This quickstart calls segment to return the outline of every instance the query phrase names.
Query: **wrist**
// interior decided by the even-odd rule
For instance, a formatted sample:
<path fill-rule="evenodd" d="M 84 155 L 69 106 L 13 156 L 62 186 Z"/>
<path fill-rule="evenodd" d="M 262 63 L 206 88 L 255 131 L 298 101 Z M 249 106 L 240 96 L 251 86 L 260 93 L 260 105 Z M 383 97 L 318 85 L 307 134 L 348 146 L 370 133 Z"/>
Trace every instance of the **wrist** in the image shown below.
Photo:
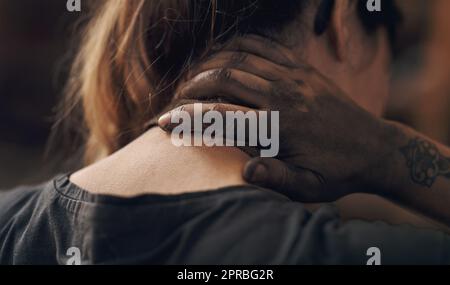
<path fill-rule="evenodd" d="M 397 172 L 401 168 L 400 164 L 402 163 L 399 150 L 403 142 L 407 140 L 405 126 L 396 122 L 385 120 L 380 120 L 378 130 L 375 141 L 375 145 L 373 153 L 373 159 L 368 174 L 369 178 L 367 181 L 369 193 L 387 198 L 392 195 L 392 192 L 398 190 L 399 185 L 398 180 L 401 175 Z"/>

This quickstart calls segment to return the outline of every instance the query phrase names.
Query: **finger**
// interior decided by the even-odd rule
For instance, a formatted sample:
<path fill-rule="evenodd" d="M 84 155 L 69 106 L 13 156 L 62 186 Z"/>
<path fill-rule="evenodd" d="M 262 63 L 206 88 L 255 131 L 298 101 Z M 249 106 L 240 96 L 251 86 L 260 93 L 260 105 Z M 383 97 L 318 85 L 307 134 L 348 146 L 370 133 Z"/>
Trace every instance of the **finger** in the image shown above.
<path fill-rule="evenodd" d="M 275 63 L 289 67 L 294 67 L 295 63 L 291 51 L 287 48 L 276 42 L 268 38 L 255 35 L 249 35 L 237 38 L 231 41 L 219 50 L 240 51 L 250 53 L 264 58 Z"/>
<path fill-rule="evenodd" d="M 183 84 L 178 90 L 174 99 L 187 99 L 210 100 L 223 97 L 228 101 L 235 104 L 244 105 L 260 109 L 265 108 L 268 104 L 268 96 L 263 96 L 271 91 L 271 83 L 265 79 L 249 73 L 234 69 L 225 69 L 217 69 L 205 71 L 199 74 L 192 79 Z"/>
<path fill-rule="evenodd" d="M 191 70 L 189 74 L 195 75 L 208 70 L 224 68 L 231 68 L 253 74 L 267 80 L 272 81 L 280 80 L 288 75 L 289 75 L 289 69 L 285 67 L 258 56 L 244 52 L 224 51 L 225 52 L 220 52 L 211 57 L 210 59 Z"/>
<path fill-rule="evenodd" d="M 157 124 L 166 132 L 170 132 L 182 124 L 186 127 L 185 132 L 204 135 L 202 143 L 207 146 L 213 146 L 218 144 L 229 146 L 235 146 L 247 151 L 251 154 L 255 153 L 257 149 L 266 149 L 270 147 L 265 139 L 261 142 L 259 133 L 264 132 L 264 138 L 272 138 L 272 129 L 268 127 L 271 123 L 271 114 L 265 111 L 261 115 L 261 111 L 245 107 L 229 104 L 215 103 L 207 104 L 198 103 L 184 105 L 161 116 Z"/>
<path fill-rule="evenodd" d="M 181 113 L 187 113 L 191 119 L 195 119 L 195 117 L 200 115 L 203 118 L 207 112 L 217 112 L 224 118 L 227 112 L 236 112 L 240 111 L 244 113 L 247 113 L 252 111 L 257 112 L 257 110 L 246 107 L 232 104 L 214 103 L 205 104 L 201 103 L 196 103 L 192 104 L 188 104 L 181 106 L 166 113 L 159 118 L 158 123 L 159 127 L 166 131 L 170 131 L 180 123 L 174 123 Z"/>
<path fill-rule="evenodd" d="M 323 188 L 324 182 L 322 177 L 315 172 L 305 169 L 292 167 L 285 163 L 277 159 L 271 158 L 254 158 L 245 164 L 243 176 L 247 182 L 266 188 L 273 189 L 295 201 L 312 203 L 319 202 L 324 202 L 327 198 L 323 192 Z"/>

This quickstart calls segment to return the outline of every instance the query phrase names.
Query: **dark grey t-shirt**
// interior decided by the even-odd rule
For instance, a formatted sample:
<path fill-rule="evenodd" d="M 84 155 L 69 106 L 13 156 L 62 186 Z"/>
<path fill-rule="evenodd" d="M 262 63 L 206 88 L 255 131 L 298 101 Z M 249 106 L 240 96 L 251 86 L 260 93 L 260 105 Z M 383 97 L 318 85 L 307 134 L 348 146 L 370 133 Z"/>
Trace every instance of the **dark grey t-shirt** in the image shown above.
<path fill-rule="evenodd" d="M 312 214 L 306 210 L 302 204 L 294 202 L 272 191 L 254 187 L 233 187 L 205 192 L 170 196 L 148 195 L 127 199 L 89 194 L 70 182 L 67 176 L 62 176 L 44 185 L 18 189 L 0 194 L 0 264 L 65 264 L 73 256 L 70 247 L 79 249 L 82 264 L 357 264 L 364 265 L 369 258 L 366 254 L 369 248 L 376 247 L 381 250 L 381 264 L 450 264 L 450 238 L 443 233 L 404 226 L 392 226 L 382 223 L 370 223 L 361 221 L 341 222 L 335 210 L 330 207 L 325 207 Z"/>

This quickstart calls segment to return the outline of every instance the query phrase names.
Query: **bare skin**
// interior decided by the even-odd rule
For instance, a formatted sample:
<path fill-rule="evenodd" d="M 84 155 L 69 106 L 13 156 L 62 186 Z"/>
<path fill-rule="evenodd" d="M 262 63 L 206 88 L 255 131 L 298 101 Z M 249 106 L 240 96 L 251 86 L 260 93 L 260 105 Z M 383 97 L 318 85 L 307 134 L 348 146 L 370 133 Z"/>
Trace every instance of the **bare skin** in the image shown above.
<path fill-rule="evenodd" d="M 155 127 L 122 149 L 105 159 L 73 174 L 70 178 L 71 182 L 92 193 L 110 195 L 121 197 L 132 197 L 144 194 L 158 194 L 171 195 L 194 192 L 209 191 L 219 188 L 246 184 L 243 179 L 241 173 L 248 156 L 236 148 L 213 148 L 175 147 L 171 142 L 170 135 Z"/>

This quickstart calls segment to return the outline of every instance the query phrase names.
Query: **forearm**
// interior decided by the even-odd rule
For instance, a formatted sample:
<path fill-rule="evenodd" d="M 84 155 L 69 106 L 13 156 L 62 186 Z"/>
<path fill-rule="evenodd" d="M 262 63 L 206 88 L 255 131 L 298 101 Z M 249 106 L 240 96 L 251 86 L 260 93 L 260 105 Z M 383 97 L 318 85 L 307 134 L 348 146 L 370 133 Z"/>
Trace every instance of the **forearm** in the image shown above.
<path fill-rule="evenodd" d="M 377 194 L 382 196 L 440 222 L 450 226 L 450 148 L 430 139 L 414 130 L 405 126 L 395 123 L 387 122 L 390 136 L 387 140 L 389 149 L 386 153 L 386 164 L 383 168 L 383 185 Z"/>

